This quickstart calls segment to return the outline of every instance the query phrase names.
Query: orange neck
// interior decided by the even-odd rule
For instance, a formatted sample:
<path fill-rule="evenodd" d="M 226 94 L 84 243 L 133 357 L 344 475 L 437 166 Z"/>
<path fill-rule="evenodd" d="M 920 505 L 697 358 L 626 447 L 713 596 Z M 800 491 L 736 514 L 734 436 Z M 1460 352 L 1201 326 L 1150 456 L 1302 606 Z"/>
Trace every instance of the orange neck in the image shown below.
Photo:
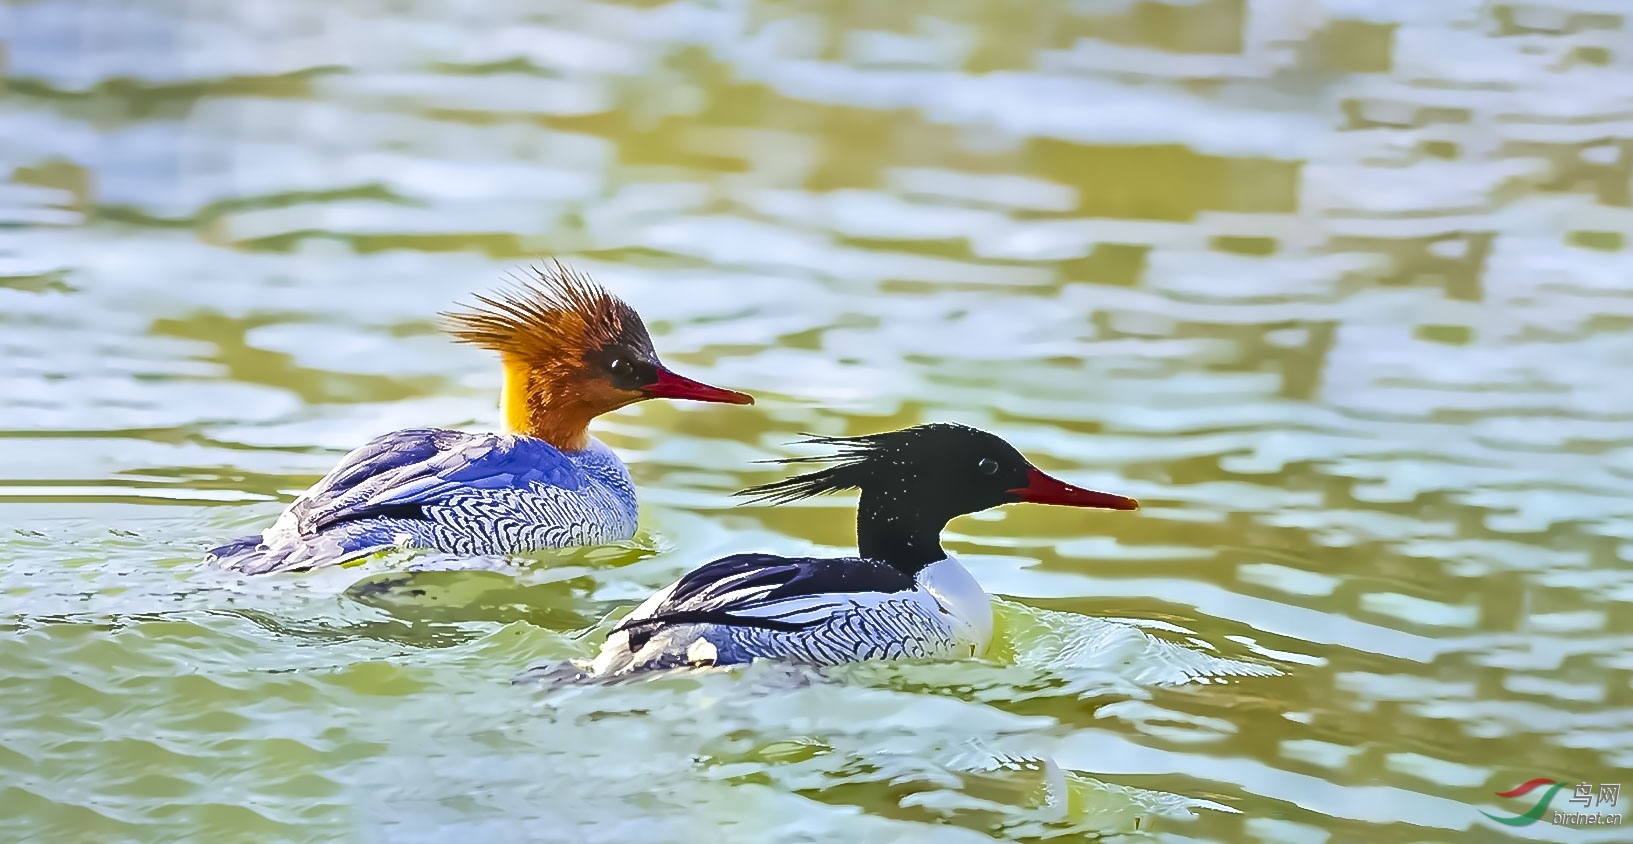
<path fill-rule="evenodd" d="M 551 390 L 550 379 L 536 368 L 507 358 L 504 362 L 504 378 L 500 403 L 502 423 L 506 432 L 534 437 L 546 441 L 561 451 L 579 451 L 589 446 L 588 424 L 599 413 L 564 391 Z"/>

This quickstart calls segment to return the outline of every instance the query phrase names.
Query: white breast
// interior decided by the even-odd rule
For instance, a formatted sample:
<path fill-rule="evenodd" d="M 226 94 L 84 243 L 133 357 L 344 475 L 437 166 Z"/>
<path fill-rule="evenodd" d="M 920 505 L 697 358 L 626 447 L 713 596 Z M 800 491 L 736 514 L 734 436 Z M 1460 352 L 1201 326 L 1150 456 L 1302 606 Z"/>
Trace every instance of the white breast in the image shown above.
<path fill-rule="evenodd" d="M 990 644 L 993 633 L 993 620 L 990 598 L 975 579 L 954 556 L 950 555 L 944 559 L 931 564 L 920 571 L 916 577 L 918 587 L 932 597 L 942 610 L 948 614 L 955 628 L 955 634 L 959 640 L 973 643 L 976 649 L 973 656 L 983 655 Z"/>

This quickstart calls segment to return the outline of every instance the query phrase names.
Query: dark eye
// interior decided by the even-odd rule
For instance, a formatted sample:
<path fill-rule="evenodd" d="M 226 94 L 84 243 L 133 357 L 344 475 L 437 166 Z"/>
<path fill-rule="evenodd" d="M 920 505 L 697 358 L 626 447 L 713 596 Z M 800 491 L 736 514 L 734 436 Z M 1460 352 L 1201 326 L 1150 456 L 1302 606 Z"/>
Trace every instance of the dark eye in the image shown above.
<path fill-rule="evenodd" d="M 654 366 L 637 355 L 620 350 L 607 354 L 602 365 L 605 379 L 616 388 L 626 390 L 636 390 L 656 380 L 657 376 Z"/>
<path fill-rule="evenodd" d="M 995 475 L 999 468 L 998 462 L 990 458 L 982 458 L 977 464 L 978 470 L 985 475 Z"/>

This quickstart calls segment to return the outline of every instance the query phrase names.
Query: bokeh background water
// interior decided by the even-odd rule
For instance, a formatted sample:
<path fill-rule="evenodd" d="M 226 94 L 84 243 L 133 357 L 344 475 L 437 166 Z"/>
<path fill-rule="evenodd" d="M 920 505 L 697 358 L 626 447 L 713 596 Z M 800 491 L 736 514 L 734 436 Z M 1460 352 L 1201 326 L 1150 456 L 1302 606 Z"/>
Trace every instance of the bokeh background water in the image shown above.
<path fill-rule="evenodd" d="M 1491 824 L 1530 805 L 1492 795 L 1530 777 L 1617 784 L 1633 769 L 1633 528 L 1633 252 L 1633 12 L 1623 0 L 1041 0 L 1037 2 L 481 2 L 8 0 L 0 5 L 0 770 L 0 839 L 49 841 L 966 841 L 1106 835 L 1130 840 L 1271 842 L 1627 840 L 1621 832 Z M 247 581 L 199 565 L 209 542 L 257 529 L 350 447 L 396 426 L 492 427 L 498 375 L 490 358 L 438 335 L 434 313 L 547 255 L 566 258 L 636 303 L 675 368 L 761 397 L 755 409 L 646 403 L 602 420 L 596 431 L 628 459 L 646 505 L 637 543 L 450 572 L 422 559 Z M 1007 651 L 982 664 L 866 668 L 832 683 L 768 672 L 552 692 L 510 683 L 529 664 L 586 653 L 615 614 L 694 564 L 732 550 L 843 550 L 852 540 L 846 500 L 785 509 L 733 507 L 727 492 L 776 475 L 750 461 L 793 454 L 795 433 L 851 434 L 949 419 L 997 430 L 1062 477 L 1143 499 L 1138 515 L 1016 508 L 954 523 L 949 543 L 1003 601 Z"/>

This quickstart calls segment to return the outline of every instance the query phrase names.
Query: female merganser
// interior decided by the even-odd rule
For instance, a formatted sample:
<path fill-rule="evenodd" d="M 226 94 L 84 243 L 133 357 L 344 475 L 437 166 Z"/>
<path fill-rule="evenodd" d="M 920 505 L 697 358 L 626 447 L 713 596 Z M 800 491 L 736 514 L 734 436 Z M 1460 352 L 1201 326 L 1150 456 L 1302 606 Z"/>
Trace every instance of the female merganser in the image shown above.
<path fill-rule="evenodd" d="M 631 307 L 585 277 L 558 264 L 491 296 L 478 296 L 479 306 L 444 316 L 455 339 L 498 352 L 504 369 L 501 409 L 505 433 L 472 433 L 430 428 L 399 430 L 376 438 L 345 456 L 336 468 L 296 499 L 269 530 L 213 549 L 211 557 L 231 569 L 249 574 L 306 569 L 340 563 L 389 547 L 409 547 L 465 554 L 498 554 L 612 542 L 633 538 L 637 529 L 637 504 L 630 476 L 617 455 L 587 432 L 594 417 L 640 400 L 656 397 L 752 405 L 751 396 L 703 384 L 670 372 L 660 363 L 642 319 Z"/>
<path fill-rule="evenodd" d="M 741 492 L 777 504 L 838 490 L 860 489 L 857 528 L 858 558 L 792 558 L 763 554 L 736 554 L 707 563 L 656 594 L 623 619 L 584 673 L 592 678 L 671 668 L 733 665 L 764 658 L 821 666 L 878 658 L 948 658 L 980 655 L 988 647 L 993 627 L 989 598 L 969 572 L 940 546 L 940 532 L 954 517 L 1017 501 L 1124 510 L 1138 509 L 1135 499 L 1078 488 L 1042 473 L 1006 442 L 993 434 L 960 425 L 929 424 L 892 432 L 852 438 L 818 438 L 807 441 L 839 446 L 839 454 L 776 462 L 827 462 L 832 466 Z"/>

